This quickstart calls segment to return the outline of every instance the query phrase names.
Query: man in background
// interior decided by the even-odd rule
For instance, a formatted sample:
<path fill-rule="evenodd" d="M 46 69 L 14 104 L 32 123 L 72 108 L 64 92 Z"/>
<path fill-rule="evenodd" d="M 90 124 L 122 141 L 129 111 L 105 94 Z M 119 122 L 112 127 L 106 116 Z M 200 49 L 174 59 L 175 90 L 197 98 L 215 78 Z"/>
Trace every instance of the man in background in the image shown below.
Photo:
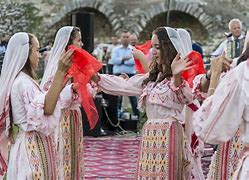
<path fill-rule="evenodd" d="M 242 33 L 242 24 L 240 20 L 238 19 L 231 19 L 228 25 L 229 29 L 229 33 L 226 38 L 213 53 L 210 54 L 213 56 L 218 56 L 222 54 L 224 52 L 226 53 L 226 57 L 230 59 L 233 59 L 239 57 L 242 52 L 244 43 L 245 37 Z"/>

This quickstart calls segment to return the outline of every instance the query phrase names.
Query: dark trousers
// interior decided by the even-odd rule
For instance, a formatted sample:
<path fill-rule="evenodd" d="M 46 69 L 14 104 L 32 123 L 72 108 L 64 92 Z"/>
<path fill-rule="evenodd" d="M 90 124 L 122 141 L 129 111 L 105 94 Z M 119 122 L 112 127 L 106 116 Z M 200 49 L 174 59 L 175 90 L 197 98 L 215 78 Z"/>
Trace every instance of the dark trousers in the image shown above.
<path fill-rule="evenodd" d="M 102 67 L 101 72 L 100 70 L 101 74 L 107 74 L 107 65 L 105 63 Z"/>
<path fill-rule="evenodd" d="M 133 113 L 133 115 L 137 115 L 139 118 L 139 110 L 137 108 L 137 97 L 135 96 L 129 96 L 129 98 L 131 105 Z M 118 107 L 117 105 L 118 111 L 121 111 L 122 103 L 122 96 L 120 96 L 118 102 Z M 126 74 L 130 77 L 131 77 L 135 74 Z M 114 74 L 118 76 L 121 74 Z"/>
<path fill-rule="evenodd" d="M 113 64 L 107 64 L 107 68 L 108 74 L 113 74 Z"/>
<path fill-rule="evenodd" d="M 103 117 L 103 121 L 102 123 L 103 127 L 109 130 L 114 131 L 119 128 L 112 126 L 112 124 L 117 125 L 118 123 L 118 111 L 117 107 L 118 101 L 118 96 L 115 96 L 107 94 L 102 92 L 103 97 L 107 102 L 107 107 L 102 107 L 104 108 Z"/>
<path fill-rule="evenodd" d="M 118 123 L 118 107 L 117 109 L 118 103 L 118 96 L 115 96 L 107 94 L 103 92 L 102 93 L 103 97 L 107 102 L 107 107 L 103 107 L 104 113 L 103 111 L 102 127 L 103 127 L 109 130 L 114 131 L 120 128 L 112 126 L 112 124 L 117 125 Z M 106 70 L 108 70 L 104 72 L 109 74 L 113 74 L 113 65 L 111 64 L 107 64 Z M 111 123 L 109 122 L 110 120 L 111 122 Z"/>

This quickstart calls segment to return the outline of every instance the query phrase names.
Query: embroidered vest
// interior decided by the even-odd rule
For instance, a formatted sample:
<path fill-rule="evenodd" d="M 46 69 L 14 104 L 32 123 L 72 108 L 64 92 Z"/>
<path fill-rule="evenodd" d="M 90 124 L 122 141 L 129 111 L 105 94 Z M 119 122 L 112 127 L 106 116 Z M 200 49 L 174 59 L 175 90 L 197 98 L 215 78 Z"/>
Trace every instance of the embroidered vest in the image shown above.
<path fill-rule="evenodd" d="M 226 44 L 225 50 L 226 54 L 226 57 L 233 59 L 239 57 L 241 54 L 243 49 L 245 38 L 246 37 L 244 37 L 240 39 L 232 39 L 231 37 L 229 38 L 228 39 L 228 40 Z"/>

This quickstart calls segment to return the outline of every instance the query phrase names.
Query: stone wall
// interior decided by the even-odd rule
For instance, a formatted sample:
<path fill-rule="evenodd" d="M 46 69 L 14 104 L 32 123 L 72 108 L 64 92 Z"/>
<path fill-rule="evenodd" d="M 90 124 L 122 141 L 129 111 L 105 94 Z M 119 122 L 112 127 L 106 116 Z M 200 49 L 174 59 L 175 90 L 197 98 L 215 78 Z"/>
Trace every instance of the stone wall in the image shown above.
<path fill-rule="evenodd" d="M 59 27 L 70 24 L 70 14 L 75 11 L 80 12 L 82 11 L 87 12 L 87 11 L 95 13 L 95 36 L 100 39 L 105 39 L 115 33 L 118 35 L 123 28 L 128 29 L 139 35 L 142 38 L 149 38 L 151 31 L 157 27 L 160 26 L 166 25 L 166 14 L 168 10 L 168 0 L 144 0 L 140 1 L 128 0 L 69 0 L 62 1 L 58 0 L 25 0 L 25 2 L 34 2 L 40 10 L 40 14 L 46 16 L 44 19 L 44 26 L 46 29 L 44 36 L 51 38 L 52 36 Z M 249 27 L 249 4 L 248 0 L 171 0 L 170 8 L 171 12 L 170 22 L 170 26 L 179 27 L 190 27 L 193 31 L 194 39 L 201 41 L 208 48 L 207 51 L 211 51 L 224 37 L 224 32 L 228 32 L 227 24 L 231 18 L 240 18 L 243 22 L 244 28 Z M 15 0 L 19 2 L 24 2 L 24 0 Z"/>

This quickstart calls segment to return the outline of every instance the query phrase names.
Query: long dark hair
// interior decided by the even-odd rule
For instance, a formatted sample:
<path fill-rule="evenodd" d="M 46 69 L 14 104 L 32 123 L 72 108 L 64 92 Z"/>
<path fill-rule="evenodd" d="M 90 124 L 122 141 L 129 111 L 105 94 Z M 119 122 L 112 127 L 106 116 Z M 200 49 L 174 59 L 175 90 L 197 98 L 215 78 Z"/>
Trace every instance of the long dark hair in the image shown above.
<path fill-rule="evenodd" d="M 25 64 L 23 69 L 25 69 L 29 76 L 31 76 L 33 79 L 37 80 L 38 78 L 38 77 L 35 71 L 32 67 L 31 62 L 29 58 L 28 56 L 28 58 Z M 32 34 L 28 33 L 29 40 L 29 57 L 30 55 L 32 51 L 33 46 L 31 45 L 33 45 L 32 42 L 33 38 L 36 38 L 36 36 Z"/>
<path fill-rule="evenodd" d="M 146 84 L 151 81 L 156 83 L 160 82 L 166 78 L 168 78 L 172 77 L 171 63 L 177 54 L 177 52 L 172 43 L 165 28 L 163 27 L 159 27 L 153 31 L 153 35 L 157 35 L 159 41 L 160 53 L 160 63 L 157 63 L 154 59 L 152 62 L 150 66 L 149 77 L 147 78 L 143 81 L 143 85 L 147 85 Z M 161 71 L 161 74 L 159 78 L 158 79 L 158 75 Z"/>
<path fill-rule="evenodd" d="M 249 57 L 249 43 L 247 43 L 245 51 L 242 53 L 238 59 L 237 64 L 238 65 L 242 62 L 246 61 Z"/>
<path fill-rule="evenodd" d="M 65 49 L 67 50 L 68 46 L 73 44 L 73 40 L 75 39 L 77 31 L 78 32 L 80 32 L 80 28 L 76 27 L 74 27 L 70 35 L 70 37 Z"/>

